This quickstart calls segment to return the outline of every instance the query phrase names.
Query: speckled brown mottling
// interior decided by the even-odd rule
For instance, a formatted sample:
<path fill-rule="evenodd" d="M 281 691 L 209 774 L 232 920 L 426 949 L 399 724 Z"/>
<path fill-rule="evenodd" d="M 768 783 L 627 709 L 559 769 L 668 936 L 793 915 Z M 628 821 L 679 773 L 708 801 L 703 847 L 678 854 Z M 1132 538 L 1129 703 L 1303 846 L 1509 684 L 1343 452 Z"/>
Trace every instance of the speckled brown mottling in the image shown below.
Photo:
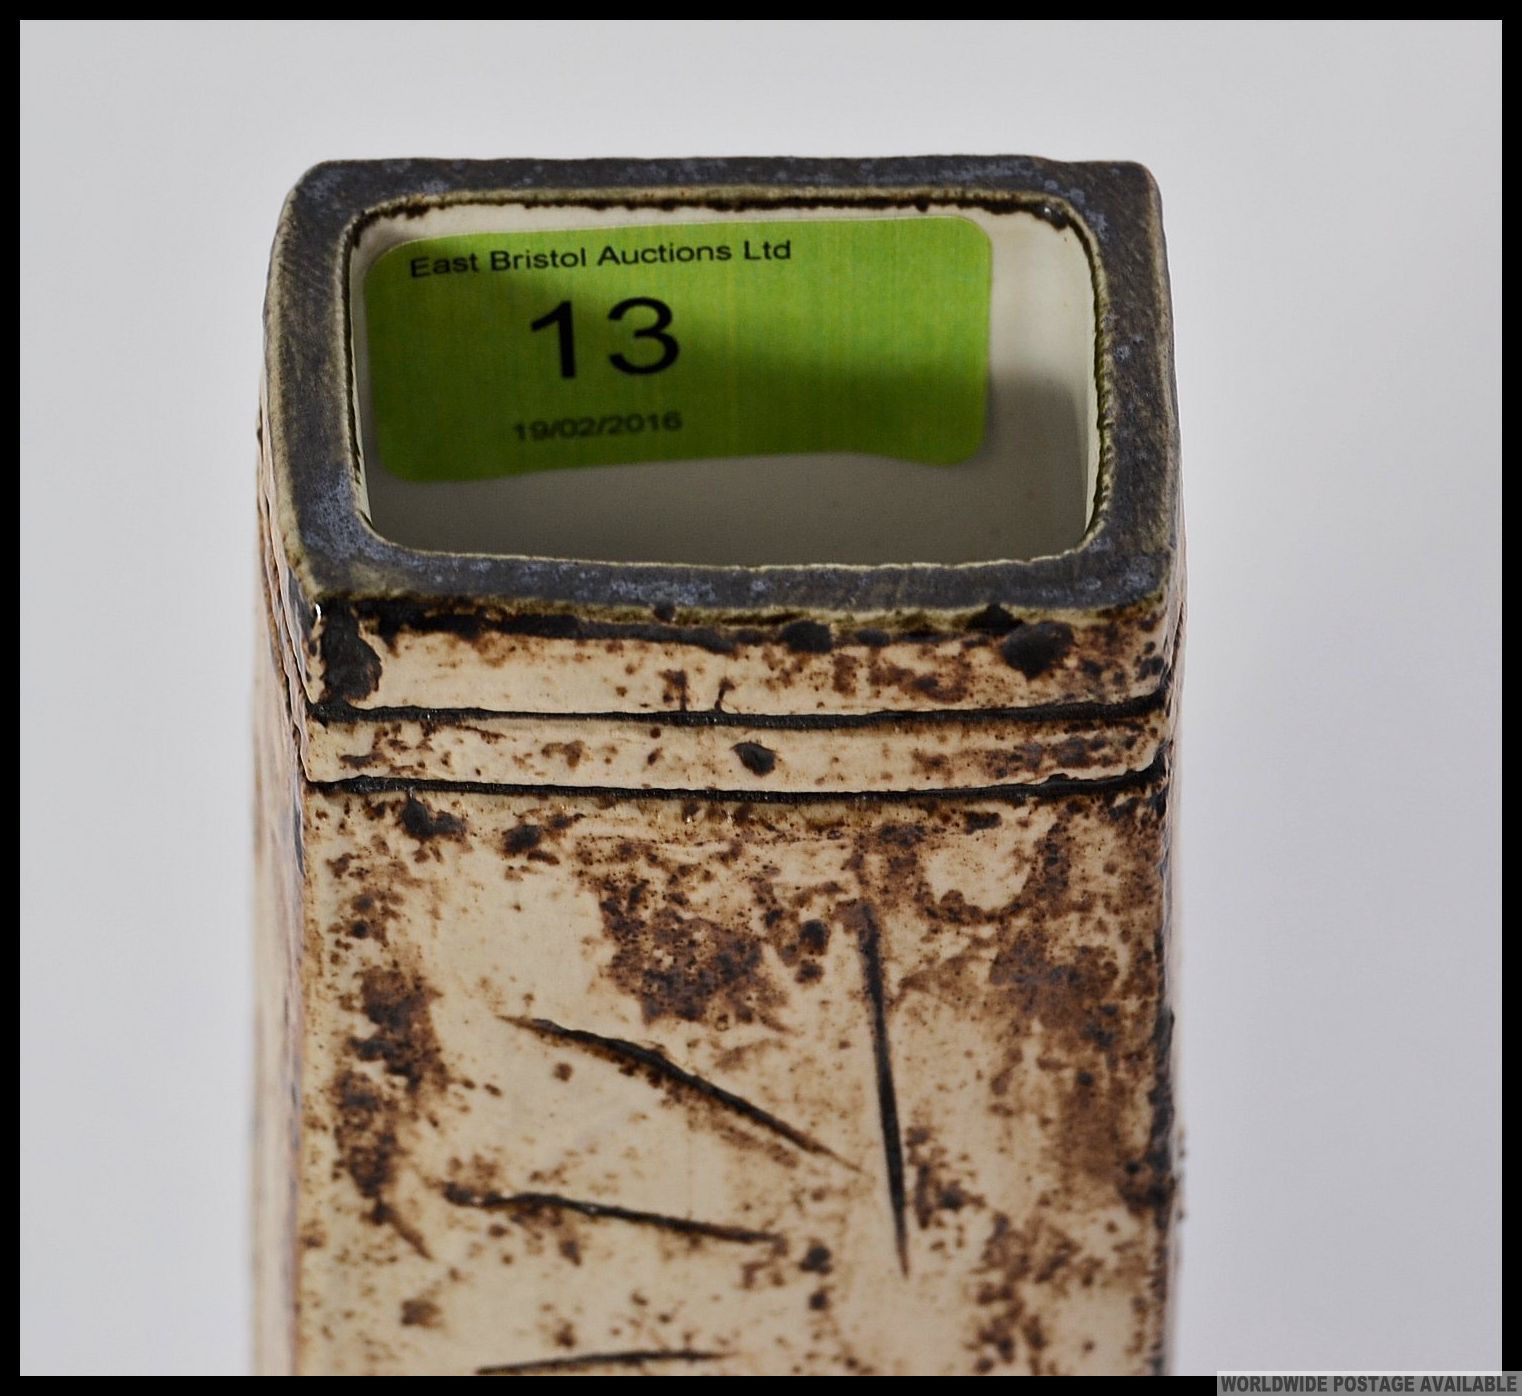
<path fill-rule="evenodd" d="M 668 1014 L 694 1023 L 718 1014 L 741 1023 L 752 1021 L 780 1002 L 780 994 L 764 973 L 763 943 L 756 936 L 700 915 L 686 914 L 678 897 L 668 895 L 673 884 L 679 886 L 693 870 L 669 867 L 655 871 L 666 880 L 664 888 L 648 878 L 613 875 L 601 882 L 599 904 L 606 933 L 617 947 L 609 966 L 613 980 L 638 999 L 646 1023 Z"/>
<path fill-rule="evenodd" d="M 439 1321 L 441 1316 L 438 1304 L 424 1296 L 403 1301 L 399 1320 L 403 1326 L 411 1326 L 434 1327 Z"/>
<path fill-rule="evenodd" d="M 399 821 L 408 834 L 420 842 L 436 838 L 452 838 L 461 835 L 464 829 L 463 821 L 457 816 L 446 812 L 433 810 L 415 794 L 409 794 L 403 802 L 399 812 Z"/>
<path fill-rule="evenodd" d="M 734 744 L 732 749 L 743 767 L 753 775 L 764 776 L 771 774 L 777 764 L 777 753 L 762 743 L 747 741 Z"/>
<path fill-rule="evenodd" d="M 537 847 L 543 838 L 543 830 L 531 823 L 522 823 L 508 830 L 503 836 L 503 850 L 509 854 L 524 854 Z"/>
<path fill-rule="evenodd" d="M 321 634 L 321 648 L 328 696 L 347 701 L 362 699 L 373 693 L 379 683 L 382 670 L 380 658 L 361 638 L 356 618 L 348 610 L 335 609 L 326 617 Z"/>
<path fill-rule="evenodd" d="M 426 1083 L 439 1084 L 447 1078 L 438 1042 L 433 1031 L 428 1006 L 434 994 L 420 979 L 395 968 L 370 967 L 362 972 L 360 983 L 364 1015 L 376 1029 L 369 1036 L 353 1038 L 350 1046 L 360 1060 L 381 1062 L 386 1072 L 402 1079 L 413 1093 Z"/>
<path fill-rule="evenodd" d="M 1005 662 L 1029 678 L 1039 677 L 1061 662 L 1073 647 L 1074 637 L 1072 627 L 1066 623 L 1054 621 L 1041 621 L 1021 625 L 1009 632 L 998 647 Z"/>

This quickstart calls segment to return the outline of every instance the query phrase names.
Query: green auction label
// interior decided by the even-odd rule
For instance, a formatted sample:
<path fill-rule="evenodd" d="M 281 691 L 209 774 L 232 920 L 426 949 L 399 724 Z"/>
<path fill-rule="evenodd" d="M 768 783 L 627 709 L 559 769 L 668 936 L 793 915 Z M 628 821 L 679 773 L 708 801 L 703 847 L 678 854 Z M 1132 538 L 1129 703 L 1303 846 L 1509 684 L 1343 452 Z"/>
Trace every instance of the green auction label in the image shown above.
<path fill-rule="evenodd" d="M 468 480 L 574 466 L 821 451 L 864 452 L 931 464 L 953 464 L 975 453 L 983 440 L 987 385 L 991 247 L 984 231 L 965 218 L 920 218 L 732 222 L 441 237 L 400 245 L 378 258 L 364 282 L 372 450 L 386 470 L 413 481 Z"/>

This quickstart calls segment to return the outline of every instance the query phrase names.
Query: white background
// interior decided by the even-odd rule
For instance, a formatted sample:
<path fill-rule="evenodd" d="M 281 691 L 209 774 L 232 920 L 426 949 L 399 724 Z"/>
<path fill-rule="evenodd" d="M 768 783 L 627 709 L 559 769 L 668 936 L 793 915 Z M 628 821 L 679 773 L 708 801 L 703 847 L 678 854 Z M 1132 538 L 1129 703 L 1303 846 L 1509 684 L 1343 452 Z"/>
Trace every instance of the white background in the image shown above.
<path fill-rule="evenodd" d="M 1297 27 L 1026 24 L 675 26 L 29 24 L 21 39 L 21 1367 L 35 1372 L 236 1372 L 248 1364 L 247 1152 L 250 1060 L 250 680 L 254 643 L 253 431 L 266 251 L 284 192 L 306 166 L 326 157 L 1011 153 L 1146 162 L 1163 188 L 1175 304 L 1191 572 L 1182 799 L 1183 1071 L 1187 1206 L 1177 1310 L 1177 1367 L 1496 1367 L 1500 1354 L 1500 26 Z"/>

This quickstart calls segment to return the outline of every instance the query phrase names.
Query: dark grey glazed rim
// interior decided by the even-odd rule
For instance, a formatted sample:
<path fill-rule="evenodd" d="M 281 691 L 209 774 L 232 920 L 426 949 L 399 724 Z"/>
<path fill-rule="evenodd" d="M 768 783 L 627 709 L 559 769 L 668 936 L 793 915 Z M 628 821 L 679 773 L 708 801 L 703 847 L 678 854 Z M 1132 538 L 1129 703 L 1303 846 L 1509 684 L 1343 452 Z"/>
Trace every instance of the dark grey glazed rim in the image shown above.
<path fill-rule="evenodd" d="M 1167 276 L 1157 191 L 1145 168 L 1127 163 L 1062 164 L 1022 157 L 954 156 L 849 160 L 736 158 L 683 160 L 461 161 L 418 159 L 327 163 L 308 171 L 288 198 L 273 248 L 266 306 L 266 373 L 279 533 L 283 533 L 293 578 L 307 603 L 415 601 L 441 608 L 600 612 L 608 617 L 703 612 L 711 618 L 779 619 L 804 613 L 875 615 L 974 611 L 993 604 L 1021 611 L 1110 610 L 1157 598 L 1167 587 L 1178 535 L 1178 448 Z M 726 567 L 582 561 L 422 551 L 394 543 L 373 532 L 361 513 L 356 486 L 359 453 L 351 410 L 348 271 L 359 232 L 371 220 L 446 202 L 524 202 L 770 207 L 816 203 L 934 203 L 1029 211 L 1077 232 L 1088 250 L 1095 286 L 1101 459 L 1096 514 L 1084 539 L 1067 553 L 1030 560 L 948 565 Z"/>

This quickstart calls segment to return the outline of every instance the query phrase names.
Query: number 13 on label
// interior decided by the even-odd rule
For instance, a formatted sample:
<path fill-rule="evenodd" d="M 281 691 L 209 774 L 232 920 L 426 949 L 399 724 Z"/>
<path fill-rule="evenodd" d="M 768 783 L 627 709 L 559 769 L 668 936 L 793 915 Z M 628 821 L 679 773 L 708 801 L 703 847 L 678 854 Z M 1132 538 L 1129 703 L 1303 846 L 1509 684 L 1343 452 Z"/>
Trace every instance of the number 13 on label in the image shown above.
<path fill-rule="evenodd" d="M 621 301 L 608 312 L 608 320 L 621 321 L 632 311 L 643 310 L 654 312 L 654 322 L 633 331 L 633 338 L 651 340 L 660 346 L 660 357 L 648 362 L 635 362 L 620 353 L 609 354 L 608 360 L 614 368 L 626 374 L 645 375 L 660 372 L 675 363 L 680 351 L 678 341 L 667 332 L 674 315 L 666 302 L 648 297 L 633 297 Z M 566 299 L 530 325 L 530 330 L 536 332 L 553 326 L 557 327 L 561 378 L 568 379 L 577 377 L 572 303 Z"/>

